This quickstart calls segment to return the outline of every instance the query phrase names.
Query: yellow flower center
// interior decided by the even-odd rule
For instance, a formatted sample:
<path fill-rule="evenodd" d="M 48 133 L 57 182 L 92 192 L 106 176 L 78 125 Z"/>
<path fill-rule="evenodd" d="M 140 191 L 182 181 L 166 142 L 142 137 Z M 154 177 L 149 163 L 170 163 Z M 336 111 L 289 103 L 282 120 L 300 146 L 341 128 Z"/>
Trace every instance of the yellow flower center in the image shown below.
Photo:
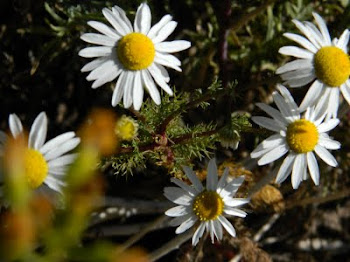
<path fill-rule="evenodd" d="M 117 47 L 117 54 L 120 61 L 126 69 L 131 70 L 141 70 L 146 68 L 151 65 L 154 59 L 155 55 L 155 49 L 152 40 L 145 35 L 140 33 L 131 33 L 126 35 L 119 40 Z"/>
<path fill-rule="evenodd" d="M 138 125 L 135 120 L 130 117 L 123 115 L 117 122 L 115 130 L 116 133 L 122 141 L 123 140 L 129 141 L 132 140 L 137 135 Z"/>
<path fill-rule="evenodd" d="M 305 153 L 309 152 L 313 150 L 317 144 L 319 136 L 316 126 L 311 122 L 302 118 L 301 120 L 297 120 L 292 123 L 288 125 L 287 130 L 286 140 L 289 146 L 294 152 L 299 153 Z"/>
<path fill-rule="evenodd" d="M 330 87 L 338 87 L 342 84 L 349 78 L 350 72 L 350 61 L 349 56 L 340 49 L 336 47 L 330 46 L 326 46 L 328 47 L 323 47 L 315 54 L 314 61 L 315 72 L 318 79 L 319 79 L 325 84 Z"/>
<path fill-rule="evenodd" d="M 48 166 L 46 161 L 42 154 L 38 151 L 33 149 L 26 149 L 25 153 L 24 154 L 24 165 L 25 173 L 29 186 L 33 189 L 37 188 L 42 184 L 46 177 L 48 172 Z"/>
<path fill-rule="evenodd" d="M 218 216 L 222 214 L 224 206 L 224 203 L 220 195 L 214 191 L 204 191 L 195 198 L 192 207 L 195 214 L 199 219 L 201 221 L 215 220 Z"/>

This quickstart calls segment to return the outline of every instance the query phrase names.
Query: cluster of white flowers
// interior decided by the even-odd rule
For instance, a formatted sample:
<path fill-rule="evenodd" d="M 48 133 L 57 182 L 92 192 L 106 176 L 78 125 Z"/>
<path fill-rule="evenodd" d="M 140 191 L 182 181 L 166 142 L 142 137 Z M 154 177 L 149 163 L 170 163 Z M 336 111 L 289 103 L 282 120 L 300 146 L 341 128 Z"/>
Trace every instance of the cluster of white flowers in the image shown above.
<path fill-rule="evenodd" d="M 285 46 L 278 51 L 282 54 L 293 56 L 299 59 L 288 63 L 277 69 L 276 73 L 280 74 L 286 85 L 293 88 L 302 87 L 312 82 L 299 108 L 288 90 L 283 85 L 277 85 L 278 92 L 273 92 L 273 98 L 278 110 L 262 103 L 256 105 L 273 118 L 259 117 L 253 117 L 252 120 L 259 125 L 277 133 L 264 140 L 251 154 L 251 158 L 259 158 L 258 165 L 264 165 L 270 163 L 280 158 L 288 153 L 280 166 L 276 178 L 276 183 L 282 183 L 292 172 L 291 179 L 293 188 L 297 189 L 301 181 L 306 179 L 310 175 L 315 184 L 319 185 L 319 168 L 314 152 L 326 163 L 333 167 L 337 166 L 337 161 L 328 150 L 335 150 L 340 148 L 340 144 L 327 134 L 339 124 L 338 113 L 340 90 L 345 98 L 350 104 L 350 61 L 347 51 L 347 47 L 350 35 L 348 30 L 344 31 L 340 37 L 332 40 L 324 21 L 318 14 L 313 13 L 317 26 L 309 22 L 301 22 L 296 20 L 292 21 L 305 36 L 289 33 L 283 35 L 296 42 L 303 47 Z"/>
<path fill-rule="evenodd" d="M 278 68 L 277 72 L 289 87 L 301 87 L 313 82 L 300 106 L 298 107 L 289 91 L 282 85 L 277 85 L 277 91 L 273 92 L 273 98 L 278 110 L 264 103 L 258 103 L 257 106 L 268 114 L 271 118 L 258 116 L 251 118 L 255 123 L 276 133 L 265 140 L 261 142 L 251 154 L 251 158 L 258 158 L 258 165 L 268 164 L 286 155 L 278 170 L 275 181 L 277 183 L 281 183 L 291 174 L 292 188 L 297 189 L 302 181 L 307 179 L 310 175 L 315 184 L 319 185 L 320 175 L 319 167 L 314 152 L 326 163 L 333 167 L 337 166 L 337 161 L 328 150 L 335 150 L 340 148 L 340 143 L 332 139 L 327 133 L 338 125 L 337 113 L 339 105 L 339 88 L 348 103 L 350 103 L 350 60 L 346 50 L 350 34 L 346 29 L 339 39 L 331 40 L 326 24 L 318 14 L 313 13 L 318 27 L 309 22 L 292 21 L 306 37 L 290 33 L 283 34 L 288 38 L 300 44 L 304 49 L 293 46 L 284 46 L 278 51 L 282 54 L 294 56 L 299 59 L 288 63 Z M 214 234 L 218 240 L 222 239 L 222 225 L 234 237 L 235 231 L 224 215 L 229 215 L 245 217 L 247 213 L 235 208 L 250 201 L 247 199 L 232 198 L 244 179 L 243 177 L 233 180 L 226 185 L 227 169 L 217 183 L 217 173 L 215 164 L 212 160 L 208 165 L 207 188 L 203 187 L 193 172 L 187 167 L 183 167 L 194 188 L 176 179 L 171 180 L 181 188 L 165 188 L 165 196 L 170 200 L 179 205 L 165 212 L 168 216 L 177 217 L 171 221 L 176 225 L 181 225 L 176 229 L 176 233 L 181 233 L 194 225 L 196 221 L 200 221 L 192 239 L 192 244 L 196 245 L 206 228 L 214 242 Z"/>
<path fill-rule="evenodd" d="M 304 47 L 286 46 L 278 50 L 281 54 L 293 56 L 298 59 L 281 66 L 277 71 L 281 76 L 286 86 L 299 88 L 313 82 L 299 107 L 290 93 L 284 85 L 277 85 L 277 90 L 272 95 L 278 110 L 262 102 L 256 105 L 268 114 L 271 118 L 258 116 L 251 118 L 255 123 L 276 133 L 260 143 L 251 154 L 251 158 L 258 158 L 258 165 L 269 164 L 285 156 L 277 172 L 276 183 L 281 183 L 291 174 L 292 187 L 296 189 L 310 175 L 315 184 L 319 185 L 320 173 L 315 154 L 330 166 L 336 166 L 337 162 L 328 150 L 340 149 L 340 143 L 332 139 L 327 133 L 339 124 L 337 117 L 340 92 L 350 104 L 350 61 L 346 50 L 350 34 L 348 30 L 344 31 L 340 38 L 331 40 L 326 24 L 318 14 L 313 13 L 317 26 L 309 22 L 292 21 L 305 36 L 289 33 L 284 35 Z M 92 88 L 96 88 L 117 79 L 112 97 L 112 106 L 116 106 L 123 99 L 124 108 L 132 107 L 136 110 L 140 110 L 143 100 L 145 87 L 152 99 L 157 105 L 162 102 L 157 85 L 170 95 L 174 94 L 168 83 L 170 79 L 165 66 L 180 71 L 181 61 L 170 53 L 186 50 L 192 45 L 186 40 L 177 40 L 168 42 L 164 41 L 175 29 L 177 25 L 170 15 L 165 15 L 159 22 L 152 26 L 150 8 L 145 2 L 138 7 L 133 26 L 121 7 L 103 8 L 102 13 L 112 27 L 98 21 L 89 21 L 88 24 L 100 33 L 84 33 L 80 39 L 97 46 L 83 48 L 79 53 L 80 57 L 95 58 L 82 68 L 81 72 L 90 72 L 86 79 L 93 82 Z M 245 178 L 228 179 L 229 172 L 226 168 L 219 181 L 215 160 L 213 158 L 208 165 L 206 188 L 188 166 L 183 168 L 192 186 L 175 178 L 170 179 L 179 187 L 165 187 L 164 196 L 177 205 L 165 212 L 167 216 L 176 217 L 170 222 L 178 227 L 175 232 L 179 234 L 196 225 L 191 244 L 196 245 L 206 229 L 209 233 L 212 241 L 223 239 L 223 226 L 232 237 L 236 235 L 235 230 L 225 216 L 244 217 L 248 214 L 236 207 L 249 203 L 249 199 L 233 197 Z M 66 154 L 80 143 L 74 132 L 68 132 L 58 136 L 45 143 L 47 130 L 47 115 L 42 111 L 35 120 L 29 134 L 28 147 L 24 154 L 25 171 L 29 185 L 34 189 L 44 191 L 48 189 L 61 192 L 67 167 L 74 161 L 76 154 Z M 15 114 L 9 116 L 9 127 L 14 138 L 24 134 L 21 122 Z M 2 157 L 5 142 L 8 138 L 5 133 L 0 132 L 0 157 Z"/>

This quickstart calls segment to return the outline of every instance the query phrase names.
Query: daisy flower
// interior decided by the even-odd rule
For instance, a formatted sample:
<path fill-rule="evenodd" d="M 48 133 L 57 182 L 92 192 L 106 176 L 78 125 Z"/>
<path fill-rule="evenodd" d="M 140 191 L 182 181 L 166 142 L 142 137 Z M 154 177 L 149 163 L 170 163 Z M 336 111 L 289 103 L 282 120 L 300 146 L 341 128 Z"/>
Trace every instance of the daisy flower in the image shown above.
<path fill-rule="evenodd" d="M 68 132 L 60 135 L 52 139 L 45 143 L 47 132 L 48 120 L 45 112 L 41 112 L 36 118 L 33 123 L 29 134 L 28 143 L 28 148 L 25 149 L 23 163 L 26 177 L 29 187 L 44 193 L 48 193 L 52 191 L 62 192 L 62 187 L 65 185 L 64 178 L 68 165 L 72 163 L 76 158 L 76 154 L 65 154 L 78 146 L 80 139 L 76 137 L 74 132 Z M 23 135 L 23 129 L 21 121 L 16 114 L 11 114 L 9 117 L 9 126 L 12 136 L 16 138 Z M 8 138 L 6 134 L 0 131 L 0 157 L 2 157 L 4 146 Z"/>
<path fill-rule="evenodd" d="M 158 23 L 151 27 L 151 14 L 149 6 L 145 3 L 142 3 L 137 10 L 133 26 L 123 10 L 119 6 L 114 6 L 111 10 L 105 7 L 102 11 L 104 16 L 113 28 L 96 21 L 89 21 L 87 24 L 101 33 L 87 33 L 82 35 L 81 39 L 89 43 L 98 45 L 99 46 L 83 48 L 78 54 L 83 57 L 96 59 L 85 65 L 81 70 L 83 72 L 91 71 L 86 80 L 93 81 L 92 88 L 96 88 L 118 77 L 113 93 L 112 100 L 112 106 L 115 106 L 123 99 L 124 108 L 128 108 L 132 105 L 137 111 L 141 107 L 145 88 L 148 92 L 155 103 L 159 105 L 161 102 L 160 94 L 156 86 L 157 83 L 160 87 L 171 96 L 173 92 L 168 84 L 170 80 L 168 73 L 164 66 L 169 67 L 181 72 L 181 61 L 170 53 L 172 53 L 184 50 L 190 47 L 190 42 L 182 40 L 168 41 L 164 41 L 175 29 L 177 25 L 170 15 L 165 15 Z"/>
<path fill-rule="evenodd" d="M 301 112 L 305 111 L 307 107 L 312 106 L 319 100 L 327 104 L 327 112 L 329 117 L 336 117 L 339 104 L 339 95 L 340 91 L 350 105 L 350 82 L 349 78 L 350 72 L 350 60 L 347 51 L 347 47 L 350 34 L 348 29 L 344 30 L 339 39 L 336 38 L 332 41 L 326 25 L 323 19 L 316 13 L 312 13 L 315 19 L 318 27 L 309 22 L 301 22 L 297 20 L 292 20 L 296 26 L 305 36 L 285 32 L 284 36 L 298 43 L 302 48 L 294 46 L 285 46 L 279 49 L 279 53 L 292 56 L 298 59 L 288 63 L 277 69 L 276 73 L 281 75 L 282 79 L 291 87 L 301 87 L 312 82 L 308 91 L 299 108 Z"/>
<path fill-rule="evenodd" d="M 170 222 L 174 226 L 179 226 L 176 230 L 177 235 L 182 233 L 197 224 L 198 226 L 192 238 L 192 245 L 196 245 L 206 229 L 210 234 L 212 242 L 214 242 L 214 235 L 220 241 L 223 236 L 223 231 L 222 226 L 228 231 L 231 236 L 235 237 L 236 233 L 234 228 L 230 222 L 224 217 L 228 215 L 231 216 L 245 217 L 247 213 L 237 208 L 237 207 L 249 202 L 249 199 L 237 198 L 232 198 L 244 180 L 243 176 L 237 178 L 227 183 L 228 169 L 227 167 L 219 181 L 215 159 L 211 159 L 208 165 L 206 187 L 206 189 L 202 184 L 193 171 L 188 167 L 184 167 L 185 173 L 193 185 L 191 186 L 175 178 L 170 180 L 180 187 L 168 187 L 164 188 L 164 194 L 166 198 L 178 205 L 166 211 L 165 214 L 171 217 L 176 217 Z"/>
<path fill-rule="evenodd" d="M 288 90 L 283 85 L 278 85 L 279 94 L 276 90 L 273 94 L 273 98 L 279 110 L 277 110 L 263 103 L 258 103 L 257 106 L 263 110 L 273 118 L 270 118 L 257 116 L 252 118 L 255 123 L 263 127 L 277 133 L 264 140 L 251 154 L 251 158 L 259 158 L 258 163 L 260 165 L 268 164 L 282 157 L 287 154 L 277 173 L 276 183 L 282 183 L 292 172 L 291 179 L 293 188 L 297 189 L 301 181 L 307 179 L 309 173 L 316 186 L 319 184 L 319 167 L 314 152 L 326 163 L 333 167 L 337 166 L 337 161 L 328 150 L 340 149 L 340 143 L 334 140 L 328 136 L 327 132 L 331 130 L 338 125 L 339 120 L 334 118 L 325 120 L 325 109 L 319 103 L 316 107 L 308 108 L 302 119 L 297 106 Z"/>

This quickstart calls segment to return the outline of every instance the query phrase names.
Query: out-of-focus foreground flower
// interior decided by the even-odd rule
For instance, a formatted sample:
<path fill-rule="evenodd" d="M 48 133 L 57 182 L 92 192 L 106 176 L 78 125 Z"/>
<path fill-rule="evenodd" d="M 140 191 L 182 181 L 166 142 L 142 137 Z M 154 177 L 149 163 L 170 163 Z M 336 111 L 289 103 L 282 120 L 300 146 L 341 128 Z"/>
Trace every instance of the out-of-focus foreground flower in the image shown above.
<path fill-rule="evenodd" d="M 74 132 L 68 132 L 60 135 L 50 140 L 45 143 L 47 132 L 48 120 L 45 112 L 41 112 L 36 118 L 33 123 L 29 135 L 27 147 L 23 150 L 22 161 L 23 169 L 26 180 L 29 187 L 38 191 L 41 192 L 50 194 L 52 190 L 58 192 L 62 192 L 62 188 L 65 184 L 64 179 L 68 167 L 75 159 L 77 155 L 75 153 L 67 154 L 71 150 L 75 149 L 80 142 L 80 138 L 76 137 Z M 14 139 L 24 137 L 22 124 L 16 113 L 9 116 L 9 127 Z M 1 144 L 4 145 L 9 138 L 4 135 L 0 136 Z"/>

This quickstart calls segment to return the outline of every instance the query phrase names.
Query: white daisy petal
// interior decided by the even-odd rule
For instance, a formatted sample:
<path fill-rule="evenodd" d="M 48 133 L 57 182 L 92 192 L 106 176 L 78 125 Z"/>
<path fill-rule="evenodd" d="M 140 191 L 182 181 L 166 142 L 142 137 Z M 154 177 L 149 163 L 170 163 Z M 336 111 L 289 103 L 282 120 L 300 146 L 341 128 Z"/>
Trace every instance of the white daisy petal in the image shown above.
<path fill-rule="evenodd" d="M 244 218 L 245 216 L 246 218 L 247 213 L 243 211 L 236 208 L 229 207 L 225 207 L 224 209 L 224 213 L 228 215 L 240 217 Z"/>
<path fill-rule="evenodd" d="M 115 71 L 118 71 L 119 67 L 114 60 L 106 60 L 106 62 L 105 62 L 95 69 L 91 71 L 87 77 L 85 78 L 89 81 L 98 79 L 106 72 L 110 71 L 111 69 Z"/>
<path fill-rule="evenodd" d="M 286 81 L 291 80 L 304 79 L 302 78 L 310 77 L 315 75 L 314 70 L 314 68 L 310 67 L 312 68 L 307 68 L 298 70 L 290 71 L 283 74 L 281 74 L 281 78 Z"/>
<path fill-rule="evenodd" d="M 286 125 L 288 123 L 279 111 L 266 104 L 262 103 L 257 103 L 256 105 L 261 109 L 263 110 L 272 117 L 273 117 L 275 121 L 277 121 L 282 124 Z"/>
<path fill-rule="evenodd" d="M 202 237 L 205 230 L 205 224 L 203 223 L 201 223 L 195 232 L 192 238 L 192 245 L 195 246 L 196 246 L 199 241 L 200 238 Z"/>
<path fill-rule="evenodd" d="M 20 120 L 16 114 L 10 114 L 9 117 L 9 127 L 13 137 L 15 138 L 20 134 L 23 132 L 23 128 L 22 124 Z"/>
<path fill-rule="evenodd" d="M 246 198 L 231 198 L 225 201 L 225 206 L 232 207 L 236 207 L 246 204 L 250 202 L 250 199 Z"/>
<path fill-rule="evenodd" d="M 212 191 L 216 190 L 218 181 L 218 179 L 217 168 L 216 163 L 214 158 L 209 161 L 207 172 L 206 187 L 208 191 Z"/>
<path fill-rule="evenodd" d="M 214 232 L 218 240 L 222 240 L 223 236 L 223 232 L 221 224 L 218 220 L 214 220 L 213 222 L 214 228 Z"/>
<path fill-rule="evenodd" d="M 130 33 L 129 29 L 123 20 L 117 15 L 107 8 L 103 8 L 102 12 L 105 17 L 108 21 L 114 28 L 119 35 L 123 36 L 129 33 Z"/>
<path fill-rule="evenodd" d="M 300 154 L 296 155 L 293 166 L 291 181 L 292 179 L 292 185 L 293 189 L 297 189 L 299 186 L 299 185 L 303 178 L 303 172 L 306 168 L 306 155 L 304 154 Z"/>
<path fill-rule="evenodd" d="M 327 27 L 324 21 L 317 13 L 313 12 L 313 15 L 317 23 L 322 34 L 323 38 L 327 45 L 331 45 L 331 40 L 330 35 L 328 31 Z"/>
<path fill-rule="evenodd" d="M 166 92 L 170 95 L 173 95 L 173 92 L 169 86 L 166 82 L 160 71 L 155 65 L 154 62 L 148 69 L 148 70 L 157 84 Z"/>
<path fill-rule="evenodd" d="M 56 150 L 52 150 L 45 154 L 44 156 L 47 161 L 49 161 L 58 157 L 68 152 L 77 147 L 77 146 L 80 142 L 80 138 L 73 138 L 58 146 L 54 149 Z"/>
<path fill-rule="evenodd" d="M 103 57 L 95 59 L 94 60 L 86 64 L 81 70 L 81 72 L 88 72 L 93 70 L 97 68 L 101 65 L 107 61 L 108 57 Z"/>
<path fill-rule="evenodd" d="M 275 181 L 275 183 L 279 184 L 283 182 L 289 175 L 291 173 L 294 161 L 296 157 L 296 155 L 292 153 L 293 154 L 289 154 L 284 160 L 277 174 Z"/>
<path fill-rule="evenodd" d="M 146 35 L 149 31 L 151 26 L 151 12 L 149 7 L 146 3 L 142 3 L 138 8 L 136 14 L 134 24 L 134 28 L 135 32 L 139 32 Z"/>
<path fill-rule="evenodd" d="M 188 41 L 182 40 L 174 40 L 176 41 L 166 42 L 162 42 L 155 44 L 155 47 L 156 51 L 166 53 L 170 53 L 182 51 L 189 48 L 191 45 L 192 44 Z"/>
<path fill-rule="evenodd" d="M 115 16 L 119 16 L 124 24 L 123 26 L 129 33 L 133 32 L 133 28 L 131 23 L 127 16 L 126 15 L 125 11 L 119 7 L 115 5 L 116 6 L 112 7 L 112 11 Z"/>
<path fill-rule="evenodd" d="M 180 67 L 181 63 L 179 59 L 178 60 L 175 56 L 168 54 L 161 53 L 157 51 L 154 60 L 154 62 L 174 69 L 180 72 L 182 71 Z"/>
<path fill-rule="evenodd" d="M 66 175 L 68 169 L 67 166 L 62 167 L 62 166 L 60 167 L 56 167 L 50 168 L 50 174 L 56 177 L 60 177 Z"/>
<path fill-rule="evenodd" d="M 314 82 L 309 89 L 302 102 L 299 108 L 299 109 L 301 112 L 305 111 L 307 107 L 313 106 L 320 97 L 322 93 L 323 89 L 323 85 L 319 80 L 315 80 Z"/>
<path fill-rule="evenodd" d="M 350 33 L 348 29 L 346 29 L 342 34 L 339 39 L 337 45 L 337 47 L 341 49 L 345 52 L 347 53 L 347 46 L 349 41 L 350 35 Z"/>
<path fill-rule="evenodd" d="M 277 146 L 281 145 L 285 143 L 285 138 L 278 134 L 276 134 L 269 137 L 260 143 L 251 153 L 251 157 L 254 158 L 258 158 L 262 156 L 264 154 L 271 150 Z M 265 149 L 269 149 L 270 150 L 265 150 Z"/>
<path fill-rule="evenodd" d="M 313 59 L 313 53 L 304 49 L 298 47 L 292 46 L 284 46 L 279 49 L 279 53 L 284 54 L 282 55 L 287 55 L 299 58 L 306 59 Z"/>
<path fill-rule="evenodd" d="M 344 84 L 340 87 L 341 93 L 342 91 L 343 96 L 348 103 L 349 105 L 350 103 L 350 87 L 348 85 Z"/>
<path fill-rule="evenodd" d="M 164 79 L 167 84 L 170 80 L 170 78 L 168 72 L 165 67 L 159 64 L 155 63 L 154 63 L 150 66 L 154 66 L 158 71 Z"/>
<path fill-rule="evenodd" d="M 326 149 L 323 147 L 319 145 L 316 145 L 315 149 L 314 149 L 316 153 L 324 162 L 333 167 L 336 167 L 338 164 L 336 160 L 332 154 Z"/>
<path fill-rule="evenodd" d="M 44 182 L 47 186 L 53 190 L 62 194 L 62 187 L 66 186 L 64 185 L 66 184 L 61 181 L 51 176 L 47 176 Z"/>
<path fill-rule="evenodd" d="M 132 85 L 133 79 L 133 73 L 128 71 L 127 70 L 125 78 L 125 82 L 123 98 L 123 104 L 125 108 L 129 108 L 132 104 L 133 100 L 132 99 L 133 90 L 134 86 Z"/>
<path fill-rule="evenodd" d="M 153 26 L 152 27 L 148 33 L 147 36 L 152 39 L 159 33 L 160 29 L 162 29 L 164 25 L 165 25 L 172 20 L 172 16 L 170 15 L 166 15 L 162 17 L 160 21 Z"/>
<path fill-rule="evenodd" d="M 273 149 L 273 147 L 266 147 L 266 148 L 261 144 L 263 143 L 259 144 L 257 148 L 252 151 L 250 155 L 251 158 L 259 158 L 261 157 Z M 281 142 L 280 144 L 282 144 Z"/>
<path fill-rule="evenodd" d="M 74 162 L 77 156 L 77 154 L 75 153 L 73 154 L 68 154 L 52 160 L 48 162 L 49 170 L 53 167 L 65 166 L 70 164 Z"/>
<path fill-rule="evenodd" d="M 88 24 L 90 26 L 98 31 L 103 34 L 110 37 L 111 38 L 115 39 L 119 39 L 121 36 L 117 31 L 102 23 L 97 21 L 89 21 Z"/>
<path fill-rule="evenodd" d="M 223 226 L 226 230 L 231 236 L 236 237 L 236 232 L 234 228 L 230 222 L 223 216 L 219 216 L 218 219 Z"/>
<path fill-rule="evenodd" d="M 191 217 L 185 221 L 177 228 L 175 232 L 176 234 L 180 234 L 184 232 L 193 226 L 197 220 L 195 217 Z"/>
<path fill-rule="evenodd" d="M 310 68 L 313 66 L 312 61 L 311 59 L 297 59 L 297 60 L 287 63 L 276 70 L 276 74 L 282 74 L 287 72 L 292 71 L 299 69 L 303 69 Z"/>
<path fill-rule="evenodd" d="M 88 47 L 83 49 L 79 51 L 79 56 L 86 57 L 84 58 L 89 58 L 105 56 L 109 56 L 112 52 L 112 47 L 104 46 L 98 46 L 96 47 Z"/>
<path fill-rule="evenodd" d="M 192 198 L 182 189 L 177 187 L 165 187 L 164 190 L 164 196 L 168 199 L 176 204 L 180 205 L 189 206 L 191 202 Z"/>
<path fill-rule="evenodd" d="M 320 38 L 317 35 L 315 36 L 314 32 L 309 29 L 309 28 L 299 21 L 294 19 L 292 21 L 296 26 L 310 41 L 316 48 L 320 48 L 321 46 L 318 40 Z"/>
<path fill-rule="evenodd" d="M 209 231 L 212 244 L 213 242 L 214 244 L 214 233 L 215 229 L 214 228 L 213 222 L 214 221 L 210 220 L 208 221 L 207 222 L 208 226 L 209 224 Z"/>
<path fill-rule="evenodd" d="M 289 109 L 289 110 L 292 114 L 294 120 L 296 120 L 300 118 L 300 115 L 298 107 L 290 93 L 287 88 L 282 85 L 278 84 L 277 83 L 277 88 L 285 100 L 286 103 Z"/>
<path fill-rule="evenodd" d="M 117 81 L 116 85 L 113 92 L 112 101 L 112 106 L 115 107 L 121 100 L 123 96 L 125 84 L 126 82 L 126 77 L 127 73 L 126 72 L 122 72 L 119 77 Z"/>
<path fill-rule="evenodd" d="M 329 102 L 327 112 L 328 116 L 335 118 L 337 117 L 337 115 L 339 104 L 339 100 L 340 92 L 339 88 L 331 88 L 331 90 L 329 98 Z"/>
<path fill-rule="evenodd" d="M 188 185 L 182 181 L 178 179 L 174 178 L 171 178 L 171 182 L 175 183 L 177 185 L 181 188 L 186 191 L 191 195 L 195 196 L 198 192 L 195 188 L 189 185 Z"/>
<path fill-rule="evenodd" d="M 277 124 L 274 120 L 266 117 L 256 116 L 254 117 L 252 117 L 252 121 L 261 126 L 267 129 L 272 131 L 279 132 L 281 129 L 282 131 L 282 127 Z"/>
<path fill-rule="evenodd" d="M 109 37 L 105 35 L 93 33 L 85 33 L 80 37 L 83 41 L 94 44 L 99 45 L 107 46 L 111 46 L 111 47 L 115 46 L 118 40 L 119 39 Z"/>
<path fill-rule="evenodd" d="M 314 121 L 315 125 L 317 126 L 322 122 L 324 118 L 326 113 L 327 113 L 328 107 L 331 91 L 332 88 L 323 88 L 324 90 L 319 99 L 316 105 L 316 107 L 314 111 L 314 115 L 312 119 L 310 120 Z"/>
<path fill-rule="evenodd" d="M 309 172 L 311 177 L 315 184 L 315 185 L 319 185 L 319 169 L 318 164 L 313 152 L 308 152 L 306 156 L 307 158 L 307 163 Z"/>
<path fill-rule="evenodd" d="M 41 112 L 36 118 L 33 123 L 29 134 L 28 144 L 29 148 L 32 148 L 38 150 L 42 147 L 46 139 L 48 121 L 45 112 Z"/>
<path fill-rule="evenodd" d="M 288 86 L 292 88 L 296 87 L 300 87 L 305 85 L 309 83 L 315 79 L 317 77 L 313 74 L 311 74 L 305 77 L 296 79 L 292 79 L 286 80 L 284 84 L 290 85 Z"/>
<path fill-rule="evenodd" d="M 101 75 L 100 75 L 98 79 L 94 81 L 91 87 L 94 89 L 99 87 L 111 81 L 112 81 L 119 76 L 122 71 L 122 69 L 121 69 L 116 66 L 115 67 L 111 67 Z"/>
<path fill-rule="evenodd" d="M 167 216 L 173 217 L 177 217 L 181 216 L 186 215 L 189 213 L 187 207 L 183 206 L 179 205 L 181 206 L 177 206 L 167 210 L 165 213 Z"/>
<path fill-rule="evenodd" d="M 193 216 L 193 214 L 189 214 L 182 216 L 173 218 L 173 219 L 169 221 L 169 225 L 174 226 L 178 226 L 180 225 L 187 220 Z"/>
<path fill-rule="evenodd" d="M 196 190 L 199 192 L 203 191 L 204 188 L 202 184 L 194 172 L 190 167 L 184 166 L 183 165 L 183 169 L 187 177 L 191 182 Z"/>
<path fill-rule="evenodd" d="M 153 80 L 150 75 L 150 74 L 147 70 L 143 70 L 141 76 L 142 74 L 142 79 L 145 86 L 153 101 L 158 105 L 161 103 L 161 100 L 159 92 L 155 85 Z"/>
<path fill-rule="evenodd" d="M 316 53 L 318 50 L 311 42 L 304 37 L 301 36 L 296 34 L 289 33 L 285 33 L 282 35 L 296 42 L 306 49 L 307 49 L 313 53 Z"/>
<path fill-rule="evenodd" d="M 282 114 L 282 116 L 290 122 L 290 121 L 295 119 L 299 114 L 298 115 L 298 111 L 296 113 L 295 111 L 293 112 L 288 104 L 288 100 L 287 102 L 278 92 L 273 92 L 273 98 L 275 103 Z M 297 110 L 299 109 L 295 109 Z"/>
<path fill-rule="evenodd" d="M 229 172 L 229 168 L 226 167 L 217 185 L 217 192 L 220 193 L 223 188 L 224 188 L 227 183 L 227 179 Z"/>
<path fill-rule="evenodd" d="M 318 143 L 321 146 L 327 149 L 334 150 L 340 149 L 341 145 L 339 142 L 331 139 L 330 138 L 320 137 Z"/>
<path fill-rule="evenodd" d="M 133 105 L 135 110 L 140 110 L 143 100 L 144 90 L 142 84 L 141 77 L 141 73 L 140 71 L 136 71 L 134 76 L 134 80 L 133 97 Z"/>
<path fill-rule="evenodd" d="M 241 185 L 244 181 L 244 176 L 240 176 L 240 177 L 234 179 L 229 183 L 221 190 L 220 195 L 222 198 L 226 198 L 235 194 Z"/>
<path fill-rule="evenodd" d="M 318 28 L 312 23 L 308 21 L 305 22 L 305 27 L 307 28 L 314 39 L 316 40 L 320 47 L 328 46 L 328 45 L 325 40 L 324 40 L 322 35 Z"/>
<path fill-rule="evenodd" d="M 287 153 L 289 150 L 288 146 L 286 144 L 282 144 L 273 149 L 260 158 L 258 162 L 258 165 L 264 165 L 272 162 L 278 159 Z"/>
<path fill-rule="evenodd" d="M 322 133 L 327 132 L 335 128 L 339 123 L 340 122 L 339 119 L 332 119 L 328 120 L 328 121 L 321 124 L 317 127 L 319 133 Z"/>
<path fill-rule="evenodd" d="M 163 42 L 175 29 L 177 25 L 177 22 L 173 21 L 171 21 L 167 23 L 160 29 L 155 37 L 151 38 L 154 44 L 156 44 L 160 42 Z"/>

